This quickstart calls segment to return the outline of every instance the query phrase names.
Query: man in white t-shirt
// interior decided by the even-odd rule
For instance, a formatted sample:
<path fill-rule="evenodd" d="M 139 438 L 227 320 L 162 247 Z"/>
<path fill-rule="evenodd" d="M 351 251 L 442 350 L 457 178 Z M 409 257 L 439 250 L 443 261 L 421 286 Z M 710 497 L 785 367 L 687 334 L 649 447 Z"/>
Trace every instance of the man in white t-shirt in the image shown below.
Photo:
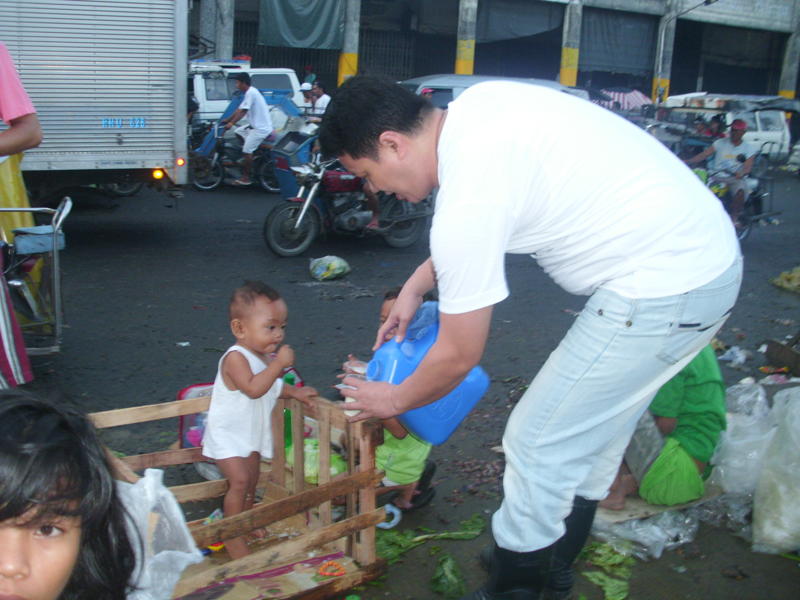
<path fill-rule="evenodd" d="M 324 90 L 324 85 L 319 81 L 315 81 L 312 87 L 312 92 L 316 98 L 314 106 L 314 115 L 324 115 L 331 98 Z"/>
<path fill-rule="evenodd" d="M 748 176 L 752 170 L 757 150 L 754 145 L 743 140 L 748 124 L 742 119 L 735 119 L 730 125 L 730 138 L 719 138 L 702 152 L 684 161 L 689 165 L 697 163 L 713 156 L 713 169 L 716 173 L 712 178 L 727 185 L 731 198 L 730 214 L 733 221 L 738 227 L 738 218 L 742 211 L 745 202 L 755 184 Z"/>
<path fill-rule="evenodd" d="M 531 383 L 509 418 L 503 439 L 506 461 L 503 504 L 493 517 L 494 546 L 489 582 L 469 599 L 537 598 L 544 588 L 554 597 L 567 597 L 572 586 L 572 564 L 588 536 L 597 502 L 606 496 L 637 422 L 657 390 L 707 345 L 733 308 L 741 281 L 741 258 L 733 226 L 717 199 L 684 164 L 655 139 L 621 117 L 574 96 L 536 85 L 495 81 L 469 87 L 444 111 L 386 79 L 357 75 L 342 86 L 328 108 L 319 134 L 323 155 L 337 155 L 345 167 L 375 188 L 416 203 L 439 187 L 430 238 L 431 256 L 408 278 L 388 318 L 376 334 L 376 349 L 389 333 L 401 339 L 425 292 L 438 285 L 440 318 L 438 338 L 414 373 L 398 385 L 346 378 L 358 419 L 394 416 L 440 398 L 455 387 L 480 360 L 488 337 L 493 306 L 509 295 L 504 266 L 505 253 L 529 253 L 564 290 L 589 297 L 586 306 Z M 500 110 L 511 96 L 523 110 Z"/>
<path fill-rule="evenodd" d="M 253 160 L 253 154 L 258 147 L 273 132 L 273 127 L 267 103 L 262 94 L 255 88 L 251 86 L 250 74 L 246 73 L 235 73 L 232 77 L 236 82 L 237 89 L 243 93 L 244 97 L 241 103 L 234 113 L 227 119 L 223 121 L 226 129 L 230 129 L 233 125 L 246 116 L 249 124 L 236 129 L 235 133 L 244 139 L 242 151 L 243 157 L 241 178 L 234 181 L 234 185 L 247 186 L 252 184 L 250 177 Z"/>

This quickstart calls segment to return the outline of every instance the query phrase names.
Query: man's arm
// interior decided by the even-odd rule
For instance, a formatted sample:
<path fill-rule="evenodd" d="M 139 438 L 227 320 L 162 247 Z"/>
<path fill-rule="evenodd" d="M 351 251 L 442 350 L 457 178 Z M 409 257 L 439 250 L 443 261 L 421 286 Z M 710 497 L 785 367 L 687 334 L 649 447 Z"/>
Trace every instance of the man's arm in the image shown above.
<path fill-rule="evenodd" d="M 384 324 L 379 328 L 373 350 L 377 350 L 387 338 L 386 336 L 393 333 L 398 341 L 404 339 L 406 330 L 408 325 L 422 302 L 423 296 L 434 288 L 436 284 L 436 279 L 432 259 L 428 258 L 425 262 L 420 265 L 402 287 L 401 291 Z"/>
<path fill-rule="evenodd" d="M 5 156 L 13 154 L 38 146 L 42 140 L 42 133 L 38 118 L 35 113 L 31 113 L 12 120 L 9 128 L 0 133 L 0 156 Z"/>
<path fill-rule="evenodd" d="M 227 119 L 223 120 L 226 129 L 229 129 L 231 127 L 245 116 L 248 110 L 239 108 Z"/>
<path fill-rule="evenodd" d="M 348 404 L 348 408 L 362 412 L 351 420 L 360 420 L 372 417 L 389 418 L 435 401 L 448 393 L 457 386 L 474 366 L 478 364 L 483 353 L 488 336 L 493 306 L 489 306 L 471 312 L 460 314 L 440 314 L 440 325 L 437 339 L 415 371 L 403 383 L 396 385 L 380 382 L 367 382 L 354 377 L 345 378 L 344 383 L 353 386 L 354 390 L 348 390 L 348 396 L 355 399 L 355 403 Z"/>
<path fill-rule="evenodd" d="M 740 169 L 736 172 L 736 178 L 740 179 L 746 177 L 751 173 L 753 166 L 755 158 L 755 153 L 745 160 Z"/>
<path fill-rule="evenodd" d="M 715 149 L 713 143 L 704 150 L 698 154 L 684 161 L 687 165 L 691 165 L 704 160 L 709 157 L 715 153 Z"/>

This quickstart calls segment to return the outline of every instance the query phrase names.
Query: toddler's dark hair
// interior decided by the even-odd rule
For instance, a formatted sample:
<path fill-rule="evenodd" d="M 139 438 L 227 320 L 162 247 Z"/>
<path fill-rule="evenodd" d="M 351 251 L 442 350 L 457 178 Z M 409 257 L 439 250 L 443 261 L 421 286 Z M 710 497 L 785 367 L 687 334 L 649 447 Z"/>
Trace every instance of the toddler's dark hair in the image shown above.
<path fill-rule="evenodd" d="M 56 516 L 81 517 L 80 551 L 73 573 L 59 600 L 86 598 L 102 600 L 122 600 L 131 588 L 130 579 L 135 567 L 135 554 L 125 526 L 125 512 L 118 495 L 108 462 L 95 430 L 86 417 L 75 410 L 46 402 L 19 391 L 3 391 L 0 397 L 0 522 L 21 517 L 32 511 L 32 521 Z"/>
<path fill-rule="evenodd" d="M 252 306 L 255 301 L 258 297 L 264 297 L 273 302 L 281 299 L 280 294 L 273 288 L 260 281 L 245 281 L 243 285 L 235 290 L 232 295 L 229 304 L 229 316 L 231 320 L 237 318 L 241 317 L 244 307 Z"/>
<path fill-rule="evenodd" d="M 387 290 L 384 294 L 383 299 L 384 302 L 390 300 L 398 299 L 402 286 L 397 286 Z M 426 293 L 423 297 L 423 301 L 438 301 L 438 294 L 435 289 Z"/>

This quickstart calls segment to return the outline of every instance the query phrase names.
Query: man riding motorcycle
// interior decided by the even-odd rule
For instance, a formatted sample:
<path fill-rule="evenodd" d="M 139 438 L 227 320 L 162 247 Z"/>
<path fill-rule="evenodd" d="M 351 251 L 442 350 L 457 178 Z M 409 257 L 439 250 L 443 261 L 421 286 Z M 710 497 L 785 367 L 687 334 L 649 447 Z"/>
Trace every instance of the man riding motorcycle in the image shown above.
<path fill-rule="evenodd" d="M 753 167 L 754 161 L 758 151 L 752 144 L 743 140 L 743 136 L 747 129 L 747 123 L 741 119 L 735 119 L 730 126 L 730 137 L 717 139 L 714 143 L 698 154 L 684 161 L 689 165 L 696 164 L 714 155 L 714 180 L 727 186 L 731 195 L 730 214 L 735 226 L 739 227 L 739 218 L 747 198 L 755 187 L 755 182 L 748 177 Z M 740 160 L 743 155 L 744 161 Z"/>

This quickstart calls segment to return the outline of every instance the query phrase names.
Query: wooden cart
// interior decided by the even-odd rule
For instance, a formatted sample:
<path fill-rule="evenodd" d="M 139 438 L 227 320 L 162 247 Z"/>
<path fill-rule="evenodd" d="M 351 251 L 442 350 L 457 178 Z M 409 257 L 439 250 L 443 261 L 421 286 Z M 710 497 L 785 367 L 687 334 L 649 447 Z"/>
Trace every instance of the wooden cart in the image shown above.
<path fill-rule="evenodd" d="M 375 525 L 386 518 L 383 508 L 376 509 L 373 489 L 380 481 L 383 474 L 375 470 L 374 447 L 380 440 L 381 430 L 377 422 L 348 423 L 339 404 L 322 399 L 310 410 L 295 400 L 280 399 L 275 410 L 290 409 L 292 414 L 292 440 L 303 440 L 305 416 L 316 420 L 319 443 L 319 483 L 313 487 L 304 480 L 304 444 L 293 444 L 293 469 L 288 468 L 285 453 L 281 449 L 262 473 L 258 486 L 264 491 L 262 501 L 249 511 L 207 524 L 200 521 L 187 523 L 194 539 L 201 549 L 222 540 L 247 534 L 256 528 L 264 528 L 269 533 L 248 556 L 230 561 L 224 551 L 209 556 L 200 564 L 189 567 L 183 574 L 173 593 L 173 599 L 185 596 L 244 599 L 257 590 L 257 597 L 318 599 L 334 597 L 351 588 L 381 575 L 385 569 L 385 562 L 376 556 Z M 185 400 L 93 413 L 90 417 L 99 429 L 142 423 L 206 411 L 211 397 L 204 396 Z M 179 449 L 176 445 L 168 450 L 119 458 L 109 455 L 118 478 L 132 482 L 139 479 L 135 472 L 147 468 L 163 468 L 202 461 L 200 448 Z M 222 497 L 226 491 L 227 482 L 223 479 L 170 487 L 180 504 Z M 345 433 L 349 453 L 349 473 L 330 479 L 331 438 L 337 430 Z M 344 519 L 335 522 L 332 518 L 332 499 L 346 497 Z M 343 568 L 343 573 L 332 576 L 320 575 L 320 564 L 331 559 Z M 277 448 L 284 449 L 283 420 L 274 420 L 273 432 Z M 214 586 L 227 588 L 229 592 L 213 593 Z"/>

